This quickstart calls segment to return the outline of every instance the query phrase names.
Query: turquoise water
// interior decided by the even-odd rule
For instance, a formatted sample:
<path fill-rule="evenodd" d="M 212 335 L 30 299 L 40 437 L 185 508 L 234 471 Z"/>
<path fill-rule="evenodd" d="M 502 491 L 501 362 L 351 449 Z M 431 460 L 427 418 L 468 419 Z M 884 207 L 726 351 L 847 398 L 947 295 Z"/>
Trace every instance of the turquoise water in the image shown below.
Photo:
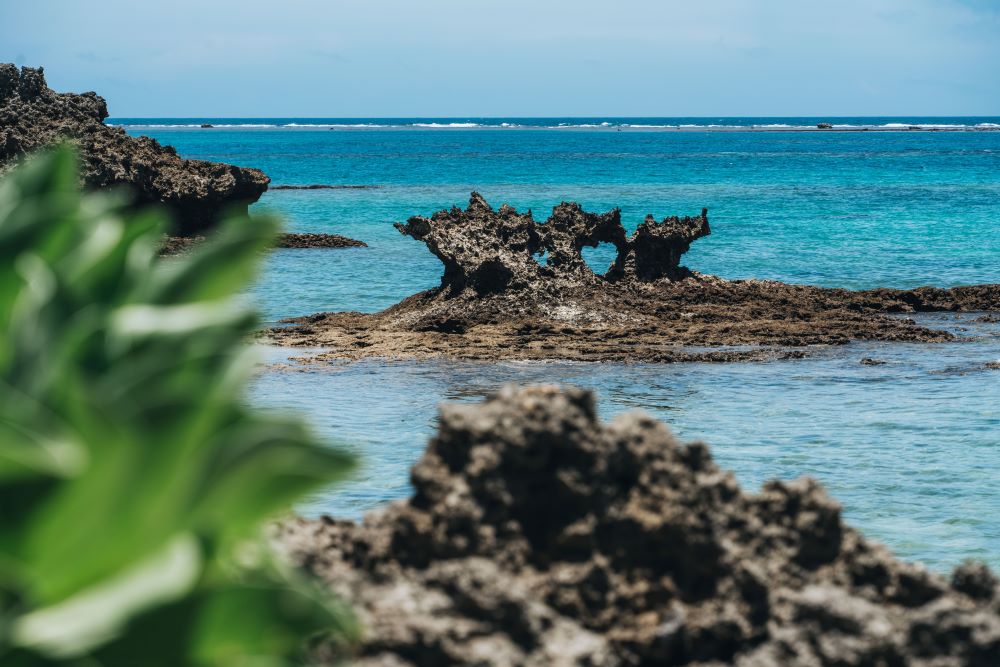
<path fill-rule="evenodd" d="M 621 127 L 622 121 L 603 127 L 558 127 L 558 119 L 519 128 L 501 128 L 497 118 L 487 127 L 423 128 L 400 122 L 384 128 L 334 128 L 330 118 L 314 127 L 168 128 L 153 120 L 129 129 L 177 146 L 182 155 L 260 167 L 278 184 L 367 185 L 367 189 L 268 192 L 254 210 L 279 212 L 293 231 L 334 232 L 367 241 L 369 248 L 338 250 L 286 250 L 273 253 L 253 294 L 268 320 L 325 310 L 376 311 L 439 281 L 440 266 L 421 244 L 399 235 L 390 223 L 466 201 L 473 188 L 495 204 L 508 202 L 544 218 L 560 200 L 574 200 L 595 211 L 621 206 L 626 226 L 634 226 L 646 215 L 692 214 L 707 206 L 714 234 L 695 243 L 685 262 L 694 269 L 733 278 L 752 277 L 853 288 L 1000 282 L 1000 132 L 710 132 Z M 310 415 L 319 430 L 357 448 L 366 463 L 355 482 L 315 498 L 306 509 L 351 516 L 407 493 L 407 471 L 422 450 L 440 400 L 472 400 L 505 382 L 568 382 L 597 389 L 605 416 L 639 406 L 670 422 L 682 437 L 710 441 L 719 460 L 751 488 L 772 477 L 815 476 L 828 485 L 851 521 L 901 554 L 941 569 L 973 556 L 1000 567 L 1000 371 L 987 371 L 984 363 L 1000 359 L 1000 327 L 963 316 L 958 323 L 938 316 L 929 322 L 968 330 L 972 342 L 938 345 L 857 344 L 818 351 L 811 359 L 757 364 L 652 366 L 644 365 L 393 363 L 370 361 L 297 371 L 265 371 L 253 390 L 252 401 L 295 409 Z M 972 126 L 1000 119 L 827 119 L 838 124 L 917 123 Z M 808 124 L 802 119 L 740 119 L 739 125 Z M 888 360 L 884 366 L 861 366 L 864 355 Z M 606 267 L 612 254 L 599 249 L 592 261 Z M 272 119 L 259 125 L 287 125 L 296 119 Z M 654 119 L 661 125 L 682 125 L 679 119 Z M 192 119 L 220 124 L 238 119 Z"/>

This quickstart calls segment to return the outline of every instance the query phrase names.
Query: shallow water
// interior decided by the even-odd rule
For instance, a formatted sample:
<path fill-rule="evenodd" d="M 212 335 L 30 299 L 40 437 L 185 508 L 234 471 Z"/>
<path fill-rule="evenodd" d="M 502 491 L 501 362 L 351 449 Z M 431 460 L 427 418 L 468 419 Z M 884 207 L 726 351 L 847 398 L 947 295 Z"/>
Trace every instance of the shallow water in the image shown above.
<path fill-rule="evenodd" d="M 734 470 L 740 482 L 753 490 L 770 478 L 818 477 L 845 507 L 845 516 L 869 535 L 887 543 L 901 556 L 921 560 L 935 568 L 951 567 L 967 557 L 978 557 L 1000 568 L 1000 488 L 995 482 L 1000 463 L 1000 405 L 996 388 L 1000 371 L 983 368 L 986 361 L 1000 359 L 1000 325 L 967 323 L 976 342 L 933 345 L 856 344 L 817 351 L 816 356 L 803 360 L 742 364 L 651 364 L 386 362 L 372 360 L 264 372 L 253 387 L 252 399 L 256 404 L 306 411 L 320 434 L 337 439 L 361 456 L 363 466 L 352 482 L 312 499 L 302 510 L 354 518 L 388 500 L 408 496 L 408 472 L 433 432 L 439 401 L 476 401 L 507 382 L 527 383 L 558 382 L 596 389 L 601 413 L 606 419 L 625 410 L 644 409 L 667 422 L 682 439 L 701 439 L 711 443 L 719 465 Z M 859 364 L 864 356 L 887 361 L 878 367 Z M 271 360 L 282 358 L 288 350 L 268 350 Z"/>
<path fill-rule="evenodd" d="M 1000 281 L 1000 132 L 923 133 L 702 133 L 536 129 L 367 129 L 332 131 L 324 129 L 135 129 L 175 145 L 183 155 L 262 167 L 277 184 L 378 185 L 360 190 L 270 191 L 253 210 L 282 213 L 292 231 L 339 233 L 369 242 L 370 248 L 339 250 L 285 250 L 272 253 L 253 293 L 267 320 L 325 310 L 376 311 L 439 281 L 441 266 L 421 244 L 400 235 L 390 223 L 466 201 L 473 188 L 493 202 L 532 208 L 541 219 L 561 200 L 576 200 L 592 211 L 621 206 L 627 228 L 646 215 L 694 214 L 707 205 L 714 234 L 696 242 L 684 262 L 695 269 L 732 278 L 753 277 L 843 287 L 950 285 Z M 355 481 L 314 498 L 303 510 L 355 517 L 367 509 L 408 494 L 407 470 L 422 452 L 440 400 L 476 400 L 504 382 L 565 382 L 597 389 L 603 416 L 641 407 L 668 421 L 682 438 L 710 441 L 718 461 L 751 489 L 772 477 L 816 476 L 844 505 L 848 519 L 904 556 L 942 569 L 974 556 L 1000 568 L 1000 371 L 985 370 L 985 362 L 1000 360 L 1000 327 L 962 315 L 958 323 L 937 315 L 922 320 L 967 328 L 974 342 L 935 345 L 859 344 L 819 350 L 808 360 L 723 365 L 509 364 L 364 362 L 264 372 L 251 391 L 252 402 L 306 412 L 321 432 L 346 443 L 362 455 L 364 466 Z M 610 263 L 613 252 L 599 248 L 590 259 L 600 269 Z M 883 358 L 885 366 L 862 366 L 861 357 Z"/>

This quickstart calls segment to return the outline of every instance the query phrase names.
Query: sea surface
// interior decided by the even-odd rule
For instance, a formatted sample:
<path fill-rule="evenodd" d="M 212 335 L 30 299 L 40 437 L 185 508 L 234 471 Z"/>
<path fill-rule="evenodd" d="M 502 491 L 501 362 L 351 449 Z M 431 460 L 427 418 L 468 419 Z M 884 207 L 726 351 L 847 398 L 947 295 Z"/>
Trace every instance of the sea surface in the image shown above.
<path fill-rule="evenodd" d="M 369 248 L 272 252 L 251 295 L 269 323 L 290 316 L 333 310 L 377 311 L 438 282 L 442 267 L 422 244 L 398 234 L 391 223 L 466 202 L 475 189 L 495 205 L 508 203 L 544 219 L 560 200 L 576 201 L 594 212 L 619 207 L 629 229 L 650 213 L 658 217 L 708 210 L 713 234 L 696 242 L 684 259 L 689 268 L 730 278 L 768 278 L 797 283 L 859 288 L 1000 282 L 1000 141 L 1000 118 L 888 118 L 558 119 L 114 119 L 108 121 L 175 146 L 183 156 L 262 168 L 276 185 L 365 186 L 325 190 L 271 190 L 252 210 L 280 214 L 291 231 L 336 233 L 363 240 Z M 255 404 L 298 411 L 309 417 L 320 433 L 361 454 L 362 468 L 353 481 L 312 498 L 302 511 L 351 517 L 408 494 L 408 471 L 433 431 L 439 401 L 475 401 L 506 382 L 564 382 L 596 389 L 604 417 L 642 408 L 669 422 L 680 437 L 710 442 L 717 460 L 750 489 L 771 478 L 817 477 L 843 505 L 848 520 L 901 555 L 942 571 L 971 556 L 1000 568 L 1000 371 L 986 368 L 1000 357 L 1000 324 L 977 321 L 974 315 L 920 316 L 927 324 L 965 331 L 967 342 L 928 345 L 859 343 L 816 350 L 805 360 L 736 364 L 431 363 L 367 361 L 264 371 L 250 393 Z M 614 256 L 611 248 L 596 248 L 587 259 L 602 271 Z M 880 131 L 804 131 L 822 121 L 848 130 L 869 127 Z M 264 358 L 281 361 L 287 352 L 265 348 Z M 861 365 L 864 356 L 884 360 L 883 366 Z"/>

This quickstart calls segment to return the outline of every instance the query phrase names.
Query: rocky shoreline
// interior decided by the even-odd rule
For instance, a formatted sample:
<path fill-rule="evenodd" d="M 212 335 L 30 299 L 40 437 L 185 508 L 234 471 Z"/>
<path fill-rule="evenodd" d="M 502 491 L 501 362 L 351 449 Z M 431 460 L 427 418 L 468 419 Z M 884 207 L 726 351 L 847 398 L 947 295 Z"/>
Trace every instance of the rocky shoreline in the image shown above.
<path fill-rule="evenodd" d="M 942 342 L 958 339 L 953 332 L 919 326 L 905 315 L 923 312 L 971 312 L 1000 310 L 1000 285 L 979 285 L 945 289 L 926 287 L 910 290 L 881 289 L 854 291 L 753 280 L 730 281 L 690 271 L 679 263 L 692 242 L 710 233 L 707 212 L 688 218 L 646 219 L 631 236 L 626 234 L 617 209 L 601 215 L 584 212 L 577 204 L 561 203 L 542 224 L 506 205 L 496 210 L 474 192 L 466 209 L 442 210 L 430 218 L 415 217 L 397 226 L 402 233 L 423 242 L 445 265 L 441 285 L 378 313 L 324 313 L 286 320 L 290 326 L 268 330 L 267 335 L 275 344 L 329 348 L 320 358 L 356 359 L 374 357 L 404 359 L 451 358 L 475 360 L 556 359 L 587 361 L 736 361 L 803 356 L 806 346 L 843 344 L 851 341 Z M 613 243 L 618 257 L 603 275 L 594 274 L 583 259 L 581 248 Z"/>
<path fill-rule="evenodd" d="M 162 204 L 172 216 L 175 234 L 186 236 L 201 234 L 212 228 L 220 217 L 237 206 L 245 207 L 258 200 L 268 187 L 269 178 L 260 170 L 198 160 L 181 159 L 173 148 L 148 137 L 131 137 L 123 128 L 104 125 L 108 112 L 105 100 L 92 91 L 81 94 L 57 93 L 47 87 L 42 68 L 18 68 L 11 64 L 0 64 L 0 175 L 12 168 L 30 153 L 68 140 L 79 150 L 82 184 L 86 189 L 126 188 L 136 206 Z"/>
<path fill-rule="evenodd" d="M 742 491 L 731 474 L 716 467 L 705 444 L 679 444 L 664 425 L 638 412 L 605 423 L 598 419 L 592 393 L 541 386 L 522 390 L 508 387 L 479 405 L 446 405 L 441 410 L 439 431 L 412 472 L 413 497 L 368 515 L 363 522 L 296 519 L 277 528 L 275 539 L 282 549 L 354 607 L 366 631 L 350 657 L 321 646 L 316 657 L 330 661 L 347 657 L 358 667 L 401 667 L 434 664 L 492 666 L 797 665 L 993 666 L 1000 651 L 1000 584 L 987 566 L 967 562 L 946 579 L 898 559 L 841 521 L 841 507 L 812 479 L 768 483 L 756 495 Z"/>

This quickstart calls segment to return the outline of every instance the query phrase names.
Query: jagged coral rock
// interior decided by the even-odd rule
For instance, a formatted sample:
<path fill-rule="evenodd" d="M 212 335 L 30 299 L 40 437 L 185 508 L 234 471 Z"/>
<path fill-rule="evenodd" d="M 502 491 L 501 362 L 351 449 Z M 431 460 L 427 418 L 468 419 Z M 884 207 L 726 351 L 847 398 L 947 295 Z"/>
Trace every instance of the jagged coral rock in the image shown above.
<path fill-rule="evenodd" d="M 958 568 L 951 584 L 916 565 L 901 562 L 842 522 L 840 506 L 812 479 L 768 483 L 757 495 L 742 491 L 731 474 L 715 466 L 705 444 L 679 444 L 663 424 L 637 412 L 604 424 L 597 417 L 592 393 L 544 386 L 522 390 L 507 387 L 481 405 L 443 406 L 439 431 L 412 472 L 413 497 L 367 517 L 362 524 L 326 519 L 285 524 L 280 538 L 291 554 L 355 605 L 368 632 L 357 658 L 360 665 L 844 665 L 995 665 L 1000 652 L 1000 588 L 986 566 L 971 564 Z"/>
<path fill-rule="evenodd" d="M 473 192 L 467 209 L 454 208 L 436 213 L 430 218 L 416 216 L 395 226 L 403 233 L 425 243 L 445 266 L 441 287 L 455 294 L 469 287 L 481 295 L 528 288 L 543 281 L 560 280 L 574 282 L 589 282 L 595 277 L 582 256 L 583 247 L 597 247 L 601 242 L 616 245 L 618 256 L 606 274 L 608 280 L 631 279 L 650 281 L 662 278 L 677 279 L 691 274 L 679 265 L 681 256 L 695 239 L 709 234 L 707 212 L 704 208 L 700 217 L 668 218 L 658 224 L 650 215 L 631 237 L 627 237 L 618 208 L 603 214 L 588 213 L 575 203 L 564 202 L 555 207 L 550 218 L 542 223 L 536 222 L 530 211 L 522 215 L 506 204 L 495 212 L 479 193 Z"/>
<path fill-rule="evenodd" d="M 670 217 L 658 223 L 650 214 L 638 227 L 624 248 L 619 245 L 619 254 L 611 270 L 613 276 L 633 277 L 638 280 L 646 282 L 666 278 L 674 280 L 691 276 L 691 272 L 679 265 L 682 254 L 688 251 L 692 242 L 710 233 L 707 216 L 707 209 L 703 209 L 700 217 Z"/>
<path fill-rule="evenodd" d="M 267 188 L 270 179 L 260 171 L 218 163 L 180 158 L 174 149 L 147 137 L 131 137 L 121 128 L 104 125 L 108 112 L 105 100 L 92 92 L 80 94 L 56 93 L 47 87 L 42 68 L 17 68 L 10 64 L 0 64 L 0 173 L 10 168 L 29 153 L 65 140 L 73 142 L 80 152 L 81 176 L 84 186 L 93 189 L 127 185 L 138 205 L 162 203 L 173 213 L 177 233 L 184 235 L 196 234 L 210 228 L 225 210 L 255 202 Z"/>
<path fill-rule="evenodd" d="M 511 359 L 568 359 L 584 361 L 736 361 L 803 356 L 804 352 L 789 347 L 865 340 L 931 342 L 955 340 L 953 333 L 888 314 L 928 311 L 980 311 L 1000 309 L 1000 285 L 979 285 L 942 289 L 927 287 L 910 290 L 877 289 L 858 292 L 761 280 L 727 280 L 690 271 L 679 263 L 693 241 L 710 233 L 706 210 L 699 216 L 642 221 L 631 236 L 626 235 L 618 210 L 592 215 L 573 203 L 560 203 L 542 224 L 506 205 L 494 210 L 475 192 L 467 208 L 443 210 L 430 217 L 413 217 L 396 228 L 421 242 L 445 264 L 441 285 L 410 297 L 379 313 L 323 313 L 285 321 L 299 326 L 271 329 L 271 339 L 282 344 L 331 348 L 324 356 L 341 358 L 378 357 L 410 358 L 447 357 L 488 360 Z M 583 259 L 582 248 L 610 242 L 618 251 L 608 270 L 595 274 Z M 705 349 L 714 346 L 756 346 L 751 348 Z"/>

